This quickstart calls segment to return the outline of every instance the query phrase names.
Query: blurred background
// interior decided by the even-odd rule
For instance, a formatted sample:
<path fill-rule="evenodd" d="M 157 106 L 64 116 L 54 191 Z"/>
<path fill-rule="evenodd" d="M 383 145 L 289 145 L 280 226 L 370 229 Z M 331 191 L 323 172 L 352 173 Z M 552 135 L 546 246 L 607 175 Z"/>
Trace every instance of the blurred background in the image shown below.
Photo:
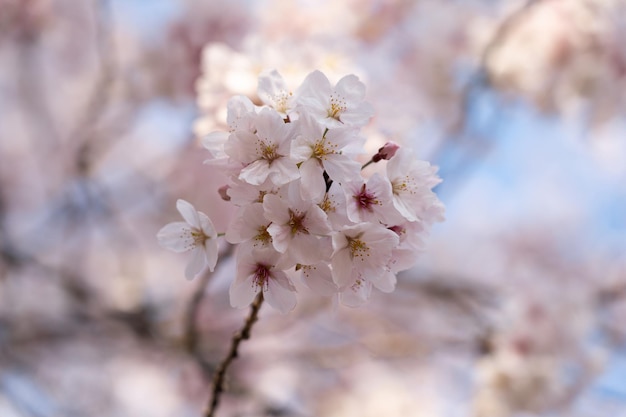
<path fill-rule="evenodd" d="M 226 178 L 201 163 L 208 157 L 198 140 L 208 132 L 225 128 L 226 100 L 236 93 L 256 98 L 257 75 L 264 69 L 276 68 L 294 88 L 314 69 L 321 69 L 333 81 L 354 72 L 366 85 L 377 115 L 365 130 L 370 152 L 389 139 L 413 148 L 421 158 L 439 166 L 443 183 L 435 189 L 447 208 L 446 222 L 434 226 L 417 267 L 401 275 L 394 294 L 374 293 L 370 302 L 359 309 L 332 306 L 332 301 L 302 293 L 296 310 L 284 316 L 266 307 L 229 373 L 219 416 L 313 416 L 504 417 L 513 416 L 626 417 L 626 0 L 334 0 L 98 0 L 0 0 L 0 417 L 139 416 L 198 416 L 207 403 L 211 376 L 247 312 L 230 308 L 227 290 L 233 275 L 232 249 L 224 245 L 217 271 L 187 282 L 182 271 L 188 258 L 160 249 L 154 235 L 165 224 L 179 219 L 175 199 L 184 198 L 211 217 L 222 232 L 232 210 L 216 193 Z"/>

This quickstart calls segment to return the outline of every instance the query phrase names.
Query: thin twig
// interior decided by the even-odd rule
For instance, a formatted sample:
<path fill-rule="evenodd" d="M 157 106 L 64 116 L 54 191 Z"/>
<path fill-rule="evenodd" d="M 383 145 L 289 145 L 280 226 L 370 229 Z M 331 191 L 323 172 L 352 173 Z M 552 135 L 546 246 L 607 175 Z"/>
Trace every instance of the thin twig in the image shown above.
<path fill-rule="evenodd" d="M 251 306 L 250 312 L 242 329 L 233 336 L 228 354 L 219 365 L 214 377 L 212 386 L 211 399 L 204 417 L 214 417 L 221 395 L 224 389 L 224 379 L 226 371 L 232 362 L 238 355 L 239 344 L 244 340 L 249 339 L 252 326 L 257 320 L 259 311 L 264 299 L 263 292 L 259 292 Z"/>

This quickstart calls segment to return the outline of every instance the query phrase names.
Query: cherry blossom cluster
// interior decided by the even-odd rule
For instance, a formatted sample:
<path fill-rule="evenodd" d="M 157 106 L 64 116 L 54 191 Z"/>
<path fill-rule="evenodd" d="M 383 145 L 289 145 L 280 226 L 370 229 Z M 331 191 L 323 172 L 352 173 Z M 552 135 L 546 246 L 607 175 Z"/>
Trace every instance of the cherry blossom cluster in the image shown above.
<path fill-rule="evenodd" d="M 194 251 L 185 273 L 191 279 L 206 266 L 213 270 L 217 261 L 217 237 L 223 235 L 229 243 L 238 245 L 236 257 L 236 276 L 230 288 L 230 302 L 233 307 L 246 307 L 261 291 L 269 304 L 284 313 L 293 309 L 297 302 L 295 280 L 300 280 L 313 291 L 323 295 L 336 296 L 345 305 L 358 306 L 368 299 L 373 286 L 384 292 L 392 292 L 396 284 L 396 274 L 413 266 L 423 245 L 422 240 L 432 223 L 443 220 L 444 207 L 432 190 L 440 181 L 433 166 L 416 158 L 409 150 L 389 141 L 365 165 L 359 162 L 365 141 L 359 132 L 373 117 L 373 107 L 365 101 L 365 85 L 354 75 L 344 76 L 334 87 L 323 73 L 316 70 L 307 76 L 299 88 L 291 91 L 278 71 L 263 72 L 259 78 L 258 95 L 263 104 L 258 106 L 245 96 L 233 96 L 228 103 L 228 132 L 214 132 L 203 138 L 203 145 L 211 154 L 206 163 L 219 166 L 229 177 L 229 182 L 219 190 L 223 198 L 236 206 L 236 212 L 226 230 L 219 234 L 208 217 L 183 200 L 178 201 L 177 207 L 186 222 L 168 223 L 157 236 L 164 247 L 180 252 Z M 368 175 L 368 164 L 386 160 L 386 170 Z"/>

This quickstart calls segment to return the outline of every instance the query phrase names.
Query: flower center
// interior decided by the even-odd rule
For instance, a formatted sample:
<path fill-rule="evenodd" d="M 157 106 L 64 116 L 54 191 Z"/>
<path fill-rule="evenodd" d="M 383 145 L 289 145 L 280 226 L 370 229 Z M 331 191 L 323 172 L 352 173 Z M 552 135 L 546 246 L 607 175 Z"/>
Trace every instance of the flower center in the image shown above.
<path fill-rule="evenodd" d="M 363 184 L 359 193 L 353 196 L 356 202 L 359 209 L 364 210 L 371 212 L 373 211 L 373 205 L 380 205 L 380 201 L 376 197 L 376 196 L 368 191 L 365 184 Z"/>
<path fill-rule="evenodd" d="M 269 279 L 271 278 L 271 274 L 270 267 L 266 265 L 258 263 L 255 270 L 253 280 L 253 285 L 260 287 L 263 291 L 267 291 Z"/>
<path fill-rule="evenodd" d="M 337 210 L 335 206 L 329 197 L 326 193 L 323 200 L 317 205 L 326 213 L 333 213 Z"/>
<path fill-rule="evenodd" d="M 275 107 L 278 112 L 282 113 L 286 113 L 289 108 L 288 104 L 289 100 L 293 93 L 289 92 L 281 91 L 279 94 L 274 97 Z"/>
<path fill-rule="evenodd" d="M 356 259 L 364 260 L 365 258 L 370 256 L 370 249 L 365 242 L 358 238 L 352 238 L 348 237 L 348 246 L 350 250 L 350 254 L 353 259 L 358 258 Z"/>
<path fill-rule="evenodd" d="M 265 226 L 260 226 L 257 230 L 257 234 L 254 238 L 255 241 L 258 242 L 263 245 L 268 245 L 271 241 L 271 236 L 267 230 L 268 226 L 267 225 Z M 256 247 L 256 242 L 255 245 Z"/>
<path fill-rule="evenodd" d="M 309 233 L 303 223 L 307 213 L 302 213 L 295 212 L 289 209 L 289 213 L 290 217 L 289 222 L 287 223 L 291 230 L 292 237 L 298 233 L 308 234 Z"/>
<path fill-rule="evenodd" d="M 323 160 L 327 155 L 332 154 L 337 154 L 336 147 L 338 146 L 331 143 L 327 143 L 325 137 L 316 142 L 312 147 L 312 158 L 315 158 L 319 160 Z"/>
<path fill-rule="evenodd" d="M 406 193 L 415 194 L 414 183 L 413 179 L 409 176 L 405 176 L 404 178 L 400 178 L 392 182 L 392 190 L 393 194 L 398 195 L 402 193 Z"/>
<path fill-rule="evenodd" d="M 191 231 L 191 236 L 193 239 L 195 247 L 196 246 L 203 246 L 206 241 L 208 237 L 204 232 L 200 230 L 195 229 Z"/>
<path fill-rule="evenodd" d="M 266 160 L 270 164 L 275 160 L 283 156 L 277 153 L 278 144 L 269 143 L 264 141 L 259 141 L 259 153 L 262 159 Z"/>
<path fill-rule="evenodd" d="M 328 117 L 335 118 L 333 119 L 339 120 L 339 115 L 347 109 L 345 100 L 341 97 L 336 97 L 333 95 L 331 95 L 330 105 L 330 109 L 328 109 Z"/>

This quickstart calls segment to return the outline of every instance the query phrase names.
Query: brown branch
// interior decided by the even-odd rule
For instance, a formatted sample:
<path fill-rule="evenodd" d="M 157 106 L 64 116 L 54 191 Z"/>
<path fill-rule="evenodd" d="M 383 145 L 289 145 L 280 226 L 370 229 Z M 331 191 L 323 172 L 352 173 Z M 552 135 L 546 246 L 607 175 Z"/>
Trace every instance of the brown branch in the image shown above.
<path fill-rule="evenodd" d="M 204 415 L 206 417 L 214 417 L 221 395 L 224 390 L 224 379 L 226 371 L 232 362 L 238 355 L 238 350 L 240 343 L 244 340 L 249 339 L 252 326 L 257 320 L 259 311 L 264 299 L 263 292 L 259 292 L 252 304 L 249 314 L 242 329 L 233 336 L 228 354 L 219 365 L 214 377 L 212 386 L 211 399 L 207 410 Z"/>
<path fill-rule="evenodd" d="M 69 142 L 77 147 L 75 159 L 75 167 L 79 173 L 84 173 L 89 170 L 92 148 L 95 144 L 93 134 L 98 123 L 111 101 L 111 92 L 116 75 L 117 65 L 112 30 L 112 10 L 108 0 L 96 0 L 95 5 L 95 29 L 97 58 L 99 62 L 99 75 L 95 81 L 84 111 L 80 116 L 76 125 L 69 135 Z"/>

